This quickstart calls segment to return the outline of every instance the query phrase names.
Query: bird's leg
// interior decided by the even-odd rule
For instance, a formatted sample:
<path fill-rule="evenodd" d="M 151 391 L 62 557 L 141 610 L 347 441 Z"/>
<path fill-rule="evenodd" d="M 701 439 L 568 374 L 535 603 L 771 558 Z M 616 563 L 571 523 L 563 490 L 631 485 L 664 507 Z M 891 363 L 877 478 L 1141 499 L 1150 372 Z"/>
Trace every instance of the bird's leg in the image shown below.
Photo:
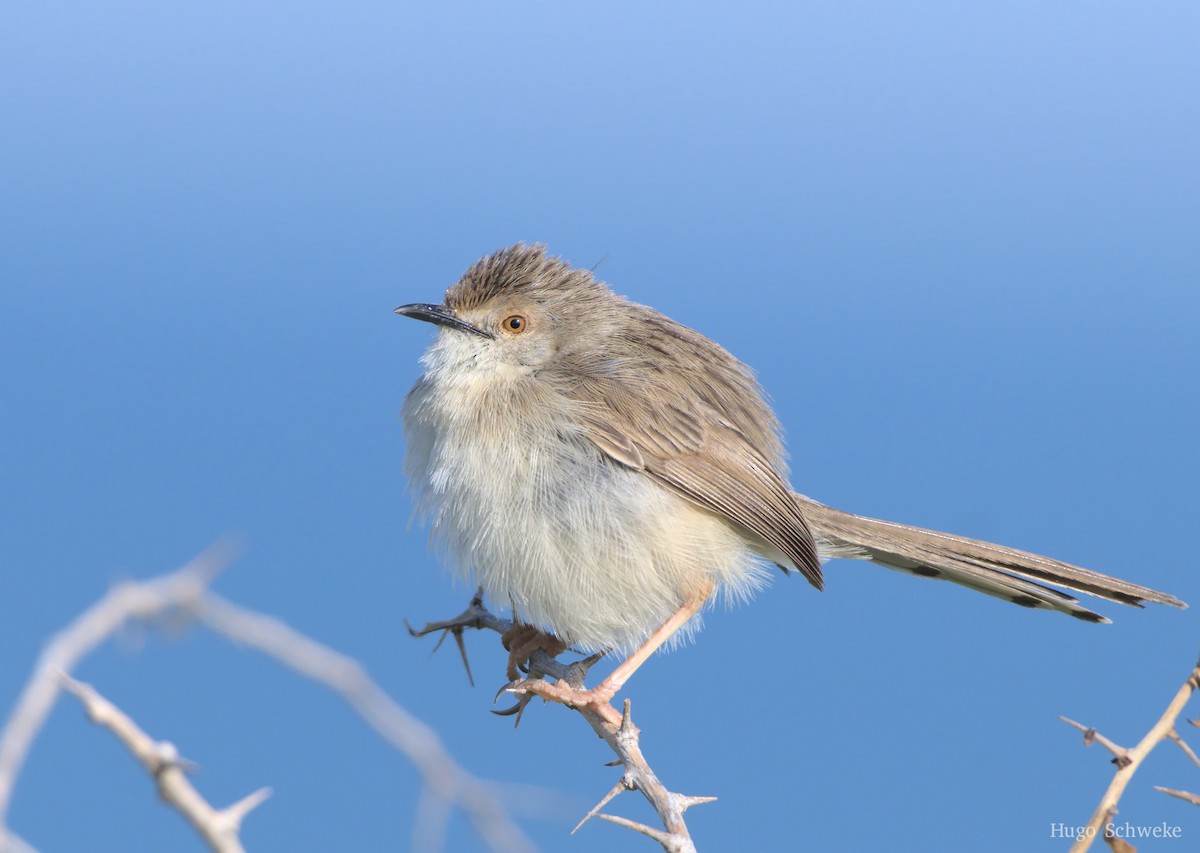
<path fill-rule="evenodd" d="M 644 662 L 668 640 L 693 616 L 702 608 L 711 591 L 711 586 L 707 593 L 690 598 L 658 628 L 606 678 L 597 686 L 589 690 L 577 690 L 561 682 L 551 683 L 541 679 L 526 679 L 508 689 L 518 693 L 533 693 L 546 699 L 576 707 L 591 706 L 611 708 L 610 701 Z"/>
<path fill-rule="evenodd" d="M 513 627 L 502 634 L 501 640 L 504 648 L 510 651 L 506 672 L 507 677 L 510 682 L 520 679 L 520 670 L 525 668 L 531 656 L 535 651 L 542 650 L 552 658 L 569 648 L 552 634 L 546 633 L 535 627 L 514 621 Z"/>
<path fill-rule="evenodd" d="M 694 597 L 687 601 L 658 628 L 652 633 L 640 647 L 631 654 L 599 685 L 590 692 L 604 695 L 604 701 L 607 701 L 621 689 L 643 663 L 680 629 L 693 616 L 703 607 L 708 595 Z"/>

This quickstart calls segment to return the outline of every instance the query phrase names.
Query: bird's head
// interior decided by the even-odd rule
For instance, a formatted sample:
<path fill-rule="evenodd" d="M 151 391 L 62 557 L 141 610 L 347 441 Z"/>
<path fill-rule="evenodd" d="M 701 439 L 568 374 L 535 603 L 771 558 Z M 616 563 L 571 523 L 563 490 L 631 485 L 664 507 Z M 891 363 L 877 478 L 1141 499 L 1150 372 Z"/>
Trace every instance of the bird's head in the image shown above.
<path fill-rule="evenodd" d="M 600 342 L 612 312 L 605 310 L 620 299 L 586 269 L 574 268 L 560 259 L 547 256 L 544 246 L 518 244 L 479 260 L 450 288 L 441 304 L 416 303 L 398 307 L 395 313 L 438 325 L 441 331 L 426 357 L 427 368 L 452 367 L 459 376 L 481 375 L 481 371 L 514 375 L 531 375 L 555 363 L 556 357 L 565 350 L 574 349 L 583 340 Z"/>

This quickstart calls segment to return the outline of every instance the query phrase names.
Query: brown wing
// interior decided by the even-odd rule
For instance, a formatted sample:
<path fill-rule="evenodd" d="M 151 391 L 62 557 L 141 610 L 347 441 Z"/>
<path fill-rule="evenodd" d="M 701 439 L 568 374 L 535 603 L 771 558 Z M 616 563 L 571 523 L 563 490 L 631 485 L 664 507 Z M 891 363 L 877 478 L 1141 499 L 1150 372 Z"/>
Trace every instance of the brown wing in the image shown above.
<path fill-rule="evenodd" d="M 812 533 L 784 478 L 719 411 L 696 399 L 666 405 L 644 391 L 635 397 L 615 384 L 588 382 L 584 433 L 594 445 L 616 462 L 645 473 L 696 505 L 723 516 L 779 550 L 818 590 L 823 587 L 822 571 Z"/>

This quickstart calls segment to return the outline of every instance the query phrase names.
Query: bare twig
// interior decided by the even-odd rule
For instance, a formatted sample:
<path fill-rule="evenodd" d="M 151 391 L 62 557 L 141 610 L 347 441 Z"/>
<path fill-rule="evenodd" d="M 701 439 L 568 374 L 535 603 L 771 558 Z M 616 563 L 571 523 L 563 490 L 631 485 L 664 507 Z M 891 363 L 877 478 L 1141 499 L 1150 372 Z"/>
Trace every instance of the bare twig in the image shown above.
<path fill-rule="evenodd" d="M 242 608 L 210 592 L 193 601 L 192 612 L 205 626 L 237 643 L 257 649 L 308 678 L 319 682 L 340 694 L 375 731 L 408 758 L 417 767 L 429 791 L 462 809 L 482 838 L 497 851 L 528 851 L 533 846 L 507 815 L 489 786 L 462 769 L 449 755 L 435 731 L 399 706 L 371 679 L 359 663 L 299 633 L 278 619 Z M 430 824 L 419 827 L 424 832 Z"/>
<path fill-rule="evenodd" d="M 1181 799 L 1194 805 L 1200 806 L 1200 795 L 1188 792 L 1158 786 L 1154 786 L 1156 790 L 1177 798 Z"/>
<path fill-rule="evenodd" d="M 1085 746 L 1091 746 L 1093 742 L 1099 743 L 1111 752 L 1114 756 L 1113 763 L 1120 767 L 1126 766 L 1129 762 L 1129 751 L 1113 742 L 1092 728 L 1060 715 L 1059 719 L 1065 723 L 1083 732 Z"/>
<path fill-rule="evenodd" d="M 622 713 L 609 704 L 573 704 L 570 693 L 584 690 L 583 681 L 588 668 L 598 660 L 598 655 L 570 664 L 564 664 L 539 649 L 531 657 L 529 663 L 530 679 L 501 688 L 518 693 L 518 704 L 511 709 L 496 713 L 520 715 L 532 695 L 567 705 L 579 713 L 615 753 L 623 770 L 620 780 L 571 832 L 576 831 L 593 817 L 600 817 L 651 837 L 670 853 L 694 853 L 695 847 L 682 814 L 691 806 L 713 801 L 716 797 L 689 797 L 669 791 L 652 770 L 640 748 L 638 728 L 632 723 L 630 700 L 625 700 Z M 478 592 L 466 610 L 453 619 L 430 623 L 420 630 L 409 629 L 415 637 L 439 631 L 460 633 L 463 628 L 488 629 L 503 635 L 513 628 L 513 622 L 489 612 Z M 601 809 L 622 792 L 638 790 L 656 811 L 665 829 L 655 829 L 623 818 L 601 813 Z M 544 678 L 556 679 L 557 685 L 546 682 Z"/>
<path fill-rule="evenodd" d="M 263 788 L 224 809 L 215 809 L 199 794 L 184 772 L 184 765 L 173 743 L 154 741 L 127 715 L 89 685 L 72 679 L 64 673 L 61 678 L 63 688 L 79 699 L 92 722 L 105 727 L 117 737 L 139 761 L 154 780 L 162 799 L 181 813 L 215 853 L 244 853 L 239 837 L 241 823 L 247 813 L 266 799 L 271 793 L 269 788 Z"/>
<path fill-rule="evenodd" d="M 1095 730 L 1063 717 L 1063 721 L 1085 733 L 1085 744 L 1090 744 L 1094 740 L 1099 742 L 1115 755 L 1114 762 L 1118 768 L 1099 804 L 1090 819 L 1084 832 L 1079 835 L 1070 849 L 1070 853 L 1085 853 L 1097 835 L 1102 835 L 1101 828 L 1108 826 L 1116 812 L 1119 800 L 1134 774 L 1148 754 L 1164 739 L 1175 739 L 1195 761 L 1195 756 L 1179 738 L 1175 728 L 1175 723 L 1190 698 L 1200 684 L 1200 663 L 1196 664 L 1185 682 L 1179 689 L 1160 718 L 1136 746 L 1126 750 L 1098 734 Z M 1186 799 L 1191 795 L 1159 788 L 1165 792 Z"/>
<path fill-rule="evenodd" d="M 227 543 L 210 549 L 176 572 L 145 583 L 121 583 L 48 641 L 0 737 L 0 851 L 8 846 L 7 811 L 17 776 L 62 687 L 59 674 L 72 671 L 78 662 L 130 620 L 144 618 L 195 598 L 228 563 L 231 550 Z"/>
<path fill-rule="evenodd" d="M 462 809 L 488 848 L 507 853 L 527 853 L 534 846 L 508 816 L 490 787 L 458 766 L 435 733 L 387 696 L 358 663 L 302 635 L 279 620 L 241 608 L 207 591 L 207 586 L 229 561 L 229 548 L 222 546 L 208 551 L 178 571 L 149 581 L 121 583 L 49 641 L 0 736 L 0 852 L 32 849 L 7 828 L 7 809 L 20 768 L 64 685 L 63 674 L 70 673 L 85 656 L 130 622 L 170 621 L 180 616 L 196 619 L 235 642 L 253 647 L 337 691 L 381 736 L 412 761 L 422 775 L 428 795 Z M 415 831 L 435 849 L 437 841 L 428 837 L 443 823 L 430 816 L 437 811 L 431 806 Z M 250 798 L 225 810 L 230 818 L 241 815 L 258 803 Z"/>
<path fill-rule="evenodd" d="M 1180 748 L 1192 761 L 1198 767 L 1200 767 L 1200 760 L 1190 746 L 1182 738 L 1174 728 L 1166 736 L 1180 747 Z"/>

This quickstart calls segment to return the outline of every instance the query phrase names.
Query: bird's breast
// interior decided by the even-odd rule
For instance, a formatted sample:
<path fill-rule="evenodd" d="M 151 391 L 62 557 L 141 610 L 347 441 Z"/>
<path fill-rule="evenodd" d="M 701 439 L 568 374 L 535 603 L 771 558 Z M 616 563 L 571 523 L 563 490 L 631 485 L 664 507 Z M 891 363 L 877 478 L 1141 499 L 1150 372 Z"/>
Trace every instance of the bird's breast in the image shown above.
<path fill-rule="evenodd" d="M 403 411 L 407 440 L 406 472 L 434 541 L 457 573 L 475 578 L 501 606 L 511 604 L 522 619 L 549 628 L 568 641 L 600 649 L 637 643 L 688 598 L 724 580 L 743 592 L 756 582 L 746 541 L 727 521 L 692 505 L 645 474 L 610 460 L 589 441 L 574 421 L 569 403 L 549 397 L 544 389 L 519 388 L 519 383 L 475 387 L 445 386 L 426 376 L 410 393 Z"/>

